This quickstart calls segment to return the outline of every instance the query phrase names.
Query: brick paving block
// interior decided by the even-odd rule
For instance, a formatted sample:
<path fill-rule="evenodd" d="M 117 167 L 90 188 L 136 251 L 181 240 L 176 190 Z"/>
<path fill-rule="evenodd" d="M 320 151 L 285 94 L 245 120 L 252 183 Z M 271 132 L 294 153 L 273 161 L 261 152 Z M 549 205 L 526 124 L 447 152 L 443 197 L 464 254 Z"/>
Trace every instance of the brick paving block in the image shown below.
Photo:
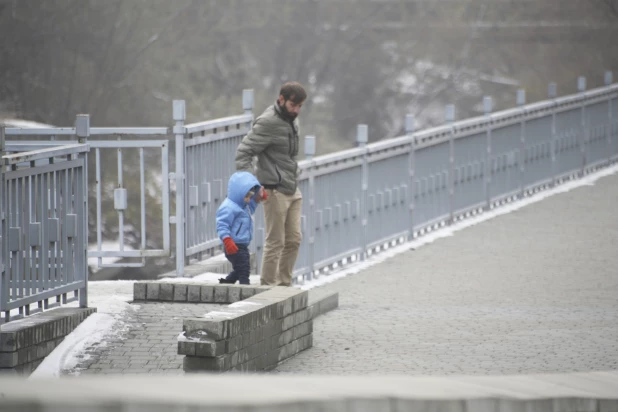
<path fill-rule="evenodd" d="M 147 284 L 147 300 L 159 300 L 160 290 L 160 284 L 158 283 L 150 282 L 148 283 Z"/>
<path fill-rule="evenodd" d="M 174 295 L 174 284 L 170 283 L 161 283 L 160 286 L 159 300 L 164 301 L 173 301 Z"/>
<path fill-rule="evenodd" d="M 261 371 L 265 369 L 266 365 L 267 356 L 266 354 L 262 354 L 256 358 L 255 361 L 256 365 L 256 369 L 257 371 Z"/>
<path fill-rule="evenodd" d="M 228 289 L 231 289 L 227 286 L 214 286 L 214 302 L 217 303 L 228 303 Z"/>
<path fill-rule="evenodd" d="M 306 308 L 294 313 L 294 324 L 295 326 L 306 322 L 310 320 L 311 320 L 311 311 Z"/>
<path fill-rule="evenodd" d="M 136 300 L 146 300 L 146 288 L 147 284 L 143 282 L 135 282 L 133 286 L 134 286 L 134 290 L 133 293 L 134 295 L 133 299 Z"/>
<path fill-rule="evenodd" d="M 271 349 L 273 349 L 277 347 L 281 347 L 286 345 L 293 341 L 293 332 L 291 329 L 284 332 L 279 335 L 276 335 L 270 338 L 274 340 L 274 343 L 271 343 Z"/>
<path fill-rule="evenodd" d="M 301 292 L 297 294 L 291 298 L 292 302 L 292 312 L 296 312 L 307 307 L 308 299 L 308 291 L 301 291 Z"/>
<path fill-rule="evenodd" d="M 273 286 L 261 285 L 255 287 L 255 293 L 258 294 L 262 293 L 269 290 L 273 288 Z"/>
<path fill-rule="evenodd" d="M 228 302 L 231 303 L 237 302 L 241 300 L 241 288 L 239 287 L 231 286 L 233 287 L 228 287 Z"/>
<path fill-rule="evenodd" d="M 215 340 L 221 340 L 227 337 L 227 320 L 221 318 L 217 319 L 213 315 L 212 319 L 183 319 L 183 329 L 187 338 L 193 337 L 200 338 L 207 338 Z"/>
<path fill-rule="evenodd" d="M 242 349 L 243 345 L 243 336 L 245 335 L 237 335 L 239 336 L 232 337 L 225 340 L 226 344 L 225 352 L 227 353 L 231 353 L 239 350 Z"/>
<path fill-rule="evenodd" d="M 190 302 L 200 302 L 201 300 L 201 286 L 199 285 L 188 285 L 187 297 L 187 301 Z"/>
<path fill-rule="evenodd" d="M 295 323 L 296 318 L 295 314 L 290 314 L 282 319 L 282 323 L 281 330 L 285 331 L 297 325 L 296 321 Z"/>
<path fill-rule="evenodd" d="M 214 357 L 222 355 L 226 352 L 226 341 L 201 341 L 199 342 L 194 342 L 195 346 L 195 356 L 206 357 Z"/>
<path fill-rule="evenodd" d="M 200 298 L 201 302 L 206 303 L 213 303 L 214 301 L 214 287 L 212 286 L 201 286 L 201 293 Z"/>
<path fill-rule="evenodd" d="M 293 334 L 293 339 L 295 340 L 300 338 L 313 332 L 313 322 L 314 321 L 310 320 L 308 321 L 300 324 L 292 328 L 291 330 Z"/>
<path fill-rule="evenodd" d="M 192 341 L 185 341 L 179 340 L 178 343 L 177 348 L 178 346 L 177 353 L 180 355 L 184 355 L 195 356 L 196 354 L 196 343 Z"/>
<path fill-rule="evenodd" d="M 243 333 L 245 334 L 238 335 L 241 339 L 240 344 L 240 348 L 244 348 L 250 345 L 251 343 L 250 338 L 250 334 L 248 333 Z"/>
<path fill-rule="evenodd" d="M 250 341 L 253 342 L 260 342 L 264 340 L 264 329 L 262 328 L 257 328 L 250 331 L 249 330 L 250 337 Z"/>
<path fill-rule="evenodd" d="M 17 351 L 18 347 L 18 343 L 17 332 L 8 332 L 2 331 L 0 334 L 0 352 L 12 352 Z"/>
<path fill-rule="evenodd" d="M 230 358 L 229 364 L 229 368 L 233 367 L 241 363 L 242 363 L 241 357 L 240 354 L 241 351 L 237 351 L 230 354 L 229 355 L 229 360 Z"/>
<path fill-rule="evenodd" d="M 231 364 L 231 356 L 227 354 L 212 358 L 186 356 L 183 360 L 183 369 L 187 372 L 209 371 L 218 372 L 224 371 L 229 369 Z"/>
<path fill-rule="evenodd" d="M 279 361 L 279 356 L 281 352 L 281 348 L 277 348 L 267 352 L 266 356 L 265 369 L 268 370 L 272 369 L 276 367 Z"/>
<path fill-rule="evenodd" d="M 176 302 L 186 302 L 187 300 L 187 285 L 183 284 L 175 284 L 174 286 L 173 299 Z"/>
<path fill-rule="evenodd" d="M 256 294 L 256 290 L 255 287 L 247 286 L 243 285 L 240 290 L 241 290 L 241 300 L 244 300 L 249 298 L 255 295 Z"/>
<path fill-rule="evenodd" d="M 18 352 L 9 352 L 5 353 L 0 353 L 0 368 L 12 368 L 18 365 Z"/>

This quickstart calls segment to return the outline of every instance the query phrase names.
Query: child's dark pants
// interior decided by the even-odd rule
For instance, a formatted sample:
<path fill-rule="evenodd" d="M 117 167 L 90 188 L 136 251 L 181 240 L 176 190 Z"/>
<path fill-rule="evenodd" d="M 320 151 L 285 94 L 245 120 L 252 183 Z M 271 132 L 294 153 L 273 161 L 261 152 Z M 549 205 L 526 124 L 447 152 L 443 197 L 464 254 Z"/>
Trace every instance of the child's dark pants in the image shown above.
<path fill-rule="evenodd" d="M 240 284 L 250 284 L 249 280 L 250 268 L 250 255 L 247 245 L 237 244 L 238 250 L 235 254 L 225 254 L 226 257 L 231 264 L 233 269 L 225 279 L 230 283 L 234 283 L 238 280 Z"/>

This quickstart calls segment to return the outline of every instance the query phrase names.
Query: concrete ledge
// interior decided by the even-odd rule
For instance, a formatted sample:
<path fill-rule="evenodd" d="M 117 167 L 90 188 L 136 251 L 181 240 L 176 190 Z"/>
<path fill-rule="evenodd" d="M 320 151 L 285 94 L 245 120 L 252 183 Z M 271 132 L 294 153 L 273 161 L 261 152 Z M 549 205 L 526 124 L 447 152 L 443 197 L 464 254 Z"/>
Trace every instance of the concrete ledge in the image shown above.
<path fill-rule="evenodd" d="M 207 314 L 202 318 L 184 319 L 183 324 L 183 333 L 178 339 L 178 353 L 185 356 L 183 364 L 185 372 L 210 371 L 223 372 L 232 370 L 237 371 L 258 371 L 272 369 L 279 363 L 303 350 L 312 346 L 312 335 L 313 329 L 312 312 L 308 306 L 308 292 L 288 287 L 274 287 L 266 291 Z"/>
<path fill-rule="evenodd" d="M 618 372 L 591 372 L 586 373 L 509 376 L 465 376 L 441 377 L 371 376 L 345 377 L 340 376 L 256 375 L 192 375 L 168 377 L 128 376 L 80 377 L 78 382 L 72 379 L 24 381 L 18 378 L 0 378 L 0 412 L 11 411 L 35 412 L 53 410 L 81 410 L 107 412 L 164 410 L 169 412 L 192 411 L 252 412 L 275 411 L 313 412 L 318 410 L 326 412 L 370 412 L 433 411 L 456 412 L 472 411 L 487 412 L 533 411 L 544 412 L 618 412 Z"/>
<path fill-rule="evenodd" d="M 136 282 L 134 285 L 134 301 L 157 301 L 191 303 L 232 303 L 243 300 L 273 288 L 269 286 L 239 285 L 229 285 L 207 284 L 196 282 L 192 283 L 180 282 L 176 283 L 170 282 Z"/>
<path fill-rule="evenodd" d="M 61 343 L 65 336 L 72 332 L 77 326 L 91 314 L 96 312 L 96 308 L 69 308 L 65 307 L 39 313 L 32 316 L 0 325 L 0 372 L 28 375 Z"/>
<path fill-rule="evenodd" d="M 338 308 L 338 293 L 336 292 L 325 291 L 313 289 L 309 291 L 308 306 L 312 314 L 312 318 L 315 319 L 319 316 L 337 308 Z"/>

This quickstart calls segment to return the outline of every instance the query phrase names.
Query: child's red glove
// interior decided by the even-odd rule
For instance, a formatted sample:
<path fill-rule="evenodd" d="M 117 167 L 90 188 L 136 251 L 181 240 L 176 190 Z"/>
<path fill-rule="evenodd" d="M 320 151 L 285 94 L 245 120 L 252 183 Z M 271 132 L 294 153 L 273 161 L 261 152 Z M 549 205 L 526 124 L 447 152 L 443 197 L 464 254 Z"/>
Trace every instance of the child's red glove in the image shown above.
<path fill-rule="evenodd" d="M 223 241 L 226 253 L 230 255 L 234 254 L 238 252 L 238 248 L 237 246 L 231 237 L 227 237 L 223 239 Z"/>
<path fill-rule="evenodd" d="M 258 203 L 260 203 L 267 200 L 268 196 L 267 192 L 266 191 L 262 186 L 257 193 L 255 197 L 255 201 Z"/>

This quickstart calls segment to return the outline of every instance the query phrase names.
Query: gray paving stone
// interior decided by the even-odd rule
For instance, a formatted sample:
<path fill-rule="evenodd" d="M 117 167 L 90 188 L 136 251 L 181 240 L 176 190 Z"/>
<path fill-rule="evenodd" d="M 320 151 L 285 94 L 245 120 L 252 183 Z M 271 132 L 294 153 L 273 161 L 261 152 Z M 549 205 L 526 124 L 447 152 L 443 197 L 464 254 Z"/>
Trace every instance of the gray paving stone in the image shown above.
<path fill-rule="evenodd" d="M 618 265 L 618 220 L 614 206 L 618 197 L 618 176 L 614 175 L 596 181 L 595 185 L 578 188 L 457 232 L 451 237 L 443 238 L 316 289 L 339 294 L 339 308 L 313 320 L 313 347 L 279 365 L 272 373 L 335 374 L 481 375 L 490 374 L 522 374 L 548 372 L 571 372 L 616 369 L 618 354 L 618 283 L 615 269 Z"/>
<path fill-rule="evenodd" d="M 139 282 L 135 282 L 137 283 L 134 283 L 134 299 L 137 300 L 145 300 L 147 295 L 146 290 L 146 283 Z"/>
<path fill-rule="evenodd" d="M 176 370 L 175 374 L 182 374 L 182 364 L 184 356 L 177 354 L 178 343 L 177 339 L 182 330 L 182 319 L 200 317 L 210 311 L 215 310 L 221 306 L 217 304 L 148 302 L 139 302 L 140 309 L 136 311 L 129 311 L 124 321 L 128 330 L 115 342 L 108 342 L 106 347 L 97 346 L 87 349 L 92 354 L 90 359 L 79 362 L 74 370 L 64 372 L 68 374 L 74 372 L 81 374 L 99 374 L 103 373 L 116 374 L 138 373 L 159 374 L 166 374 L 170 370 Z"/>
<path fill-rule="evenodd" d="M 206 303 L 214 303 L 214 286 L 201 286 L 201 302 Z"/>
<path fill-rule="evenodd" d="M 173 301 L 174 297 L 174 285 L 171 283 L 161 283 L 160 287 L 159 300 L 164 301 Z"/>
<path fill-rule="evenodd" d="M 159 300 L 160 284 L 158 283 L 151 282 L 147 284 L 147 299 L 150 300 Z"/>
<path fill-rule="evenodd" d="M 186 302 L 187 300 L 187 285 L 181 284 L 177 284 L 175 285 L 174 286 L 174 296 L 173 300 L 176 302 Z"/>
<path fill-rule="evenodd" d="M 187 298 L 188 302 L 200 302 L 201 296 L 201 286 L 199 285 L 189 285 L 188 288 L 188 294 Z"/>

